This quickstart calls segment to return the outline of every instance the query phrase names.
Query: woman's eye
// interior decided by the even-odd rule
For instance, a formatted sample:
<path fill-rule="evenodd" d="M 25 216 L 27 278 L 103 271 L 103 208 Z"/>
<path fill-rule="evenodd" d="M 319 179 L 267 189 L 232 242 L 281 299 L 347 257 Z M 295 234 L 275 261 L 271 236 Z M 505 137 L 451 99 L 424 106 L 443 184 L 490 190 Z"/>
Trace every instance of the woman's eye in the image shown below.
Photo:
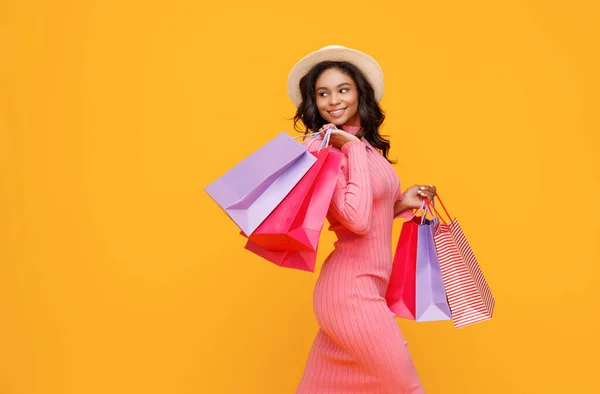
<path fill-rule="evenodd" d="M 350 89 L 344 88 L 339 91 L 342 93 L 344 93 L 348 91 Z"/>

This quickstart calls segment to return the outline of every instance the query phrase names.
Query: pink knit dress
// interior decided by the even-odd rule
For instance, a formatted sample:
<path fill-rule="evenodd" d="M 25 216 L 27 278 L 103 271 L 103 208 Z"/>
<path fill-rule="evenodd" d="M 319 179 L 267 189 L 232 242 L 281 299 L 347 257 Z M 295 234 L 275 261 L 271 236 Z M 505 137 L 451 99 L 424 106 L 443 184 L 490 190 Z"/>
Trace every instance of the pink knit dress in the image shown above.
<path fill-rule="evenodd" d="M 399 179 L 394 170 L 384 157 L 364 139 L 344 144 L 342 148 L 344 159 L 328 215 L 331 230 L 337 234 L 335 249 L 324 262 L 314 291 L 314 311 L 320 327 L 310 353 L 297 394 L 325 394 L 378 393 L 395 394 L 424 392 L 404 339 L 393 314 L 386 304 L 385 297 L 392 266 L 392 225 L 394 217 L 394 203 L 401 198 Z M 346 131 L 355 135 L 360 127 L 341 126 Z M 409 218 L 412 212 L 407 211 L 400 215 Z"/>

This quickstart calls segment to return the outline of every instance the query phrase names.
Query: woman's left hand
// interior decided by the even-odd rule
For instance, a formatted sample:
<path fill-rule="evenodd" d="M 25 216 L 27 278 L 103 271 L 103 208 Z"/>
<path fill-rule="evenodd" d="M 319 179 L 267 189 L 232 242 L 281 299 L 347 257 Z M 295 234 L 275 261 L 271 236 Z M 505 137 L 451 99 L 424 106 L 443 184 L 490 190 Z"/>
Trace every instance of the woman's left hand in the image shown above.
<path fill-rule="evenodd" d="M 408 208 L 417 209 L 422 207 L 424 198 L 427 198 L 431 201 L 437 194 L 436 187 L 433 185 L 414 185 L 409 188 L 403 193 L 402 200 L 404 206 Z"/>
<path fill-rule="evenodd" d="M 334 123 L 325 124 L 319 131 L 321 133 L 321 137 L 324 139 L 328 128 L 332 129 L 329 142 L 330 144 L 339 149 L 344 145 L 349 142 L 356 141 L 361 141 L 357 137 L 351 134 L 337 128 Z"/>

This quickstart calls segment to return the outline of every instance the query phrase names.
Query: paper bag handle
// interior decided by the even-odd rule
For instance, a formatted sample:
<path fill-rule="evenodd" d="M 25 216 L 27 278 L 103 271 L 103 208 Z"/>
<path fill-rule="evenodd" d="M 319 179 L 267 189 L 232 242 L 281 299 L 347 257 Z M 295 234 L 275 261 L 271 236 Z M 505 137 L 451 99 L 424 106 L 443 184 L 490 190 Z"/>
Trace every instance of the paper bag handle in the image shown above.
<path fill-rule="evenodd" d="M 448 224 L 447 223 L 437 210 L 434 204 L 427 198 L 425 198 L 425 201 L 428 207 L 432 209 L 444 224 Z M 452 217 L 449 213 L 439 196 L 439 194 L 438 193 L 437 198 L 442 206 L 447 216 L 448 220 L 449 221 L 453 221 Z"/>

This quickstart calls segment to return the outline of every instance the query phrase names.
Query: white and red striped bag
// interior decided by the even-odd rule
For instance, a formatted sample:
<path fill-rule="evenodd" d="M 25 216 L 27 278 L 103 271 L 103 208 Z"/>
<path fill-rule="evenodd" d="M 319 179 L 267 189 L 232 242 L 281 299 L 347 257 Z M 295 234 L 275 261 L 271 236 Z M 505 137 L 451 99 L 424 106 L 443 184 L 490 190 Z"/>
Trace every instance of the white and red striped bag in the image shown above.
<path fill-rule="evenodd" d="M 438 255 L 442 277 L 455 329 L 486 320 L 492 317 L 495 301 L 493 296 L 470 246 L 456 218 L 452 219 L 439 197 L 438 198 L 450 222 L 446 222 L 437 211 L 434 205 L 428 203 L 431 209 L 435 212 L 441 221 L 434 235 L 434 241 Z"/>

